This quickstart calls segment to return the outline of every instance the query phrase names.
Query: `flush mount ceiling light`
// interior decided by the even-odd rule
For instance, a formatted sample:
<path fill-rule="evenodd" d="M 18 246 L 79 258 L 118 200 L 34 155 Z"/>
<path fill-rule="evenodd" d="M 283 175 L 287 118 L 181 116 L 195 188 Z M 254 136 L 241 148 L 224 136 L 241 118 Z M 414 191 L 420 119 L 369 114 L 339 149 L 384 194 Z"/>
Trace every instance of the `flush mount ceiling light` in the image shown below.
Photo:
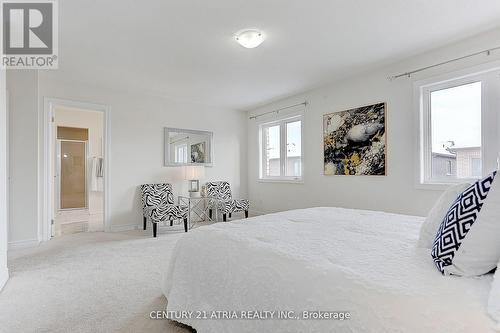
<path fill-rule="evenodd" d="M 246 48 L 254 48 L 260 45 L 264 40 L 264 35 L 261 31 L 254 29 L 245 29 L 247 30 L 243 30 L 236 33 L 234 38 L 240 45 Z"/>

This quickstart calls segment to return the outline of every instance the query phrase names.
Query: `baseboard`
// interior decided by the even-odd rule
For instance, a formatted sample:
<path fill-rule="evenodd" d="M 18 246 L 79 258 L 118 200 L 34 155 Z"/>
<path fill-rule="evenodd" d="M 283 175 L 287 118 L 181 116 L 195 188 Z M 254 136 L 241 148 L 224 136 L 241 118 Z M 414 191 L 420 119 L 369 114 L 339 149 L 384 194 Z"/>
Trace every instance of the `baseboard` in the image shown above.
<path fill-rule="evenodd" d="M 87 220 L 77 221 L 78 220 L 72 221 L 60 222 L 60 225 L 66 225 L 76 223 L 88 223 L 88 218 Z"/>
<path fill-rule="evenodd" d="M 119 232 L 135 230 L 139 229 L 139 225 L 135 224 L 130 224 L 132 225 L 112 225 L 110 229 L 111 232 Z"/>
<path fill-rule="evenodd" d="M 2 290 L 6 283 L 9 277 L 8 268 L 6 267 L 1 267 L 0 270 L 0 291 Z"/>
<path fill-rule="evenodd" d="M 267 214 L 267 213 L 255 210 L 249 210 L 249 214 L 251 217 L 256 216 L 264 215 Z"/>
<path fill-rule="evenodd" d="M 39 246 L 40 242 L 38 239 L 33 239 L 31 240 L 27 240 L 13 241 L 8 243 L 8 249 L 10 250 L 21 249 Z"/>

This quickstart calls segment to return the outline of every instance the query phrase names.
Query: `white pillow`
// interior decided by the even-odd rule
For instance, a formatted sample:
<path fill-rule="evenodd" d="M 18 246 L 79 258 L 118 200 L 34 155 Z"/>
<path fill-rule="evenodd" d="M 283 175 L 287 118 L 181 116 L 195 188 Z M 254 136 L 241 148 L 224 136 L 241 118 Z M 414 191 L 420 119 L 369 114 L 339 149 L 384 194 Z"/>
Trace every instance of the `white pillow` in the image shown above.
<path fill-rule="evenodd" d="M 455 275 L 470 276 L 481 275 L 487 273 L 496 267 L 500 257 L 500 174 L 497 175 L 492 183 L 482 207 L 477 215 L 477 219 L 470 228 L 453 258 L 453 265 L 448 267 L 448 272 Z"/>
<path fill-rule="evenodd" d="M 492 285 L 489 296 L 488 305 L 488 314 L 499 324 L 498 326 L 500 329 L 500 269 L 497 268 Z M 500 265 L 500 261 L 497 266 L 498 268 Z"/>
<path fill-rule="evenodd" d="M 451 205 L 458 197 L 471 183 L 462 183 L 456 185 L 450 186 L 440 197 L 429 213 L 421 227 L 419 236 L 418 247 L 431 249 L 439 228 L 447 212 Z"/>

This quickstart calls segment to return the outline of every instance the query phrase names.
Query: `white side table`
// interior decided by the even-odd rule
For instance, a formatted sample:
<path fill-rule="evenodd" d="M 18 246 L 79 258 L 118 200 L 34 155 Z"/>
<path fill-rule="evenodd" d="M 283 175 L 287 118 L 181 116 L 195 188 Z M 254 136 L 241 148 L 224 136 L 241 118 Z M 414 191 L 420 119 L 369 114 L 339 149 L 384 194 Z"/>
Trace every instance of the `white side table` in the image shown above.
<path fill-rule="evenodd" d="M 210 221 L 211 222 L 216 221 L 209 216 L 208 202 L 208 198 L 202 196 L 198 197 L 178 196 L 178 204 L 184 206 L 188 206 L 188 221 L 189 229 L 191 229 L 196 223 L 201 222 L 206 222 Z"/>

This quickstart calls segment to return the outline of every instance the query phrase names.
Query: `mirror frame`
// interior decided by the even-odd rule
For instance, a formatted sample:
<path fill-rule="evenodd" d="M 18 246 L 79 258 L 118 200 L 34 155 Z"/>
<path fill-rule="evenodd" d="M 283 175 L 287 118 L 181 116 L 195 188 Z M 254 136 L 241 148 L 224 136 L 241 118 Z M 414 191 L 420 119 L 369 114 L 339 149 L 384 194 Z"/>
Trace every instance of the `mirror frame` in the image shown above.
<path fill-rule="evenodd" d="M 202 165 L 208 167 L 212 167 L 214 163 L 214 145 L 213 132 L 207 131 L 195 130 L 191 130 L 178 128 L 174 128 L 164 127 L 164 166 L 169 167 L 176 167 L 190 165 Z M 209 154 L 211 163 L 171 163 L 169 160 L 170 153 L 169 134 L 171 132 L 184 133 L 188 133 L 201 135 L 205 135 L 209 137 L 209 143 L 210 147 Z"/>

